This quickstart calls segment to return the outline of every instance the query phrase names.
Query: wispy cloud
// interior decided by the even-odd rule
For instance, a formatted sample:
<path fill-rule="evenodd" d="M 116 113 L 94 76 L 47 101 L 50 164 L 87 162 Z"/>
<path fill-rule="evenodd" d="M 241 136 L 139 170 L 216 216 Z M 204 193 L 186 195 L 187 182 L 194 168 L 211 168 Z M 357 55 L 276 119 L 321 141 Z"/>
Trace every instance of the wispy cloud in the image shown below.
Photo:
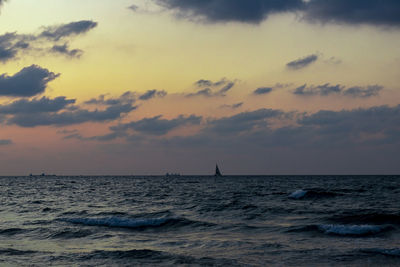
<path fill-rule="evenodd" d="M 0 36 L 0 62 L 6 63 L 5 62 L 18 59 L 18 55 L 22 52 L 29 52 L 33 53 L 37 51 L 44 51 L 56 54 L 64 55 L 71 58 L 79 58 L 83 53 L 83 51 L 79 49 L 70 49 L 69 44 L 71 40 L 74 36 L 83 35 L 97 26 L 97 23 L 92 21 L 78 21 L 59 25 L 56 26 L 46 27 L 37 34 L 19 34 L 15 32 L 11 33 L 6 33 Z"/>
<path fill-rule="evenodd" d="M 226 93 L 232 89 L 236 84 L 236 81 L 230 81 L 225 79 L 221 79 L 220 81 L 215 82 L 208 80 L 201 79 L 194 83 L 197 88 L 201 88 L 196 91 L 197 92 L 185 94 L 186 97 L 194 97 L 198 96 L 211 97 L 217 97 L 226 96 Z"/>

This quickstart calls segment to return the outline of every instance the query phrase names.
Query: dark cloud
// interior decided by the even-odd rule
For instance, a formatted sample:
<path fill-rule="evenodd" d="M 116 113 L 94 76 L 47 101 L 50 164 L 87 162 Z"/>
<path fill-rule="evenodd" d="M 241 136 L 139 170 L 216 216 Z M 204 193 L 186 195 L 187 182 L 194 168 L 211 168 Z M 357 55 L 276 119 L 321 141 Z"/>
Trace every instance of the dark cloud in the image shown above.
<path fill-rule="evenodd" d="M 123 115 L 128 113 L 138 108 L 129 104 L 124 105 L 115 105 L 107 107 L 105 110 L 97 110 L 92 111 L 84 109 L 78 109 L 70 111 L 64 111 L 56 113 L 47 113 L 29 114 L 31 113 L 16 114 L 7 120 L 7 124 L 14 124 L 18 126 L 25 127 L 48 126 L 62 126 L 85 123 L 86 122 L 105 122 L 120 119 Z"/>
<path fill-rule="evenodd" d="M 17 57 L 18 52 L 26 49 L 29 48 L 29 44 L 24 41 L 20 36 L 15 33 L 5 33 L 7 34 L 0 35 L 0 62 L 4 63 Z"/>
<path fill-rule="evenodd" d="M 282 111 L 269 109 L 261 109 L 254 111 L 248 112 L 244 112 L 237 114 L 233 116 L 216 119 L 208 119 L 207 124 L 206 131 L 210 131 L 214 133 L 223 134 L 237 134 L 241 132 L 253 130 L 257 128 L 263 128 L 267 126 L 269 122 L 269 119 L 283 117 L 281 116 L 285 115 Z"/>
<path fill-rule="evenodd" d="M 217 95 L 225 96 L 225 93 L 232 89 L 235 85 L 235 83 L 233 82 L 229 82 L 229 83 L 222 87 L 217 93 Z"/>
<path fill-rule="evenodd" d="M 238 102 L 240 103 L 237 103 L 229 105 L 225 104 L 220 106 L 221 108 L 225 108 L 236 109 L 242 107 L 244 103 L 242 102 Z"/>
<path fill-rule="evenodd" d="M 383 87 L 378 85 L 372 85 L 364 87 L 358 86 L 348 88 L 347 90 L 345 86 L 339 85 L 331 85 L 327 83 L 327 84 L 315 86 L 308 86 L 305 84 L 299 87 L 294 90 L 293 94 L 305 96 L 312 96 L 317 95 L 322 96 L 326 96 L 334 94 L 338 95 L 349 96 L 357 98 L 366 98 L 376 96 L 378 96 Z"/>
<path fill-rule="evenodd" d="M 50 40 L 59 41 L 60 39 L 72 36 L 77 35 L 83 34 L 94 28 L 98 25 L 97 22 L 96 22 L 89 20 L 85 20 L 81 21 L 73 22 L 67 24 L 63 24 L 55 26 L 46 27 L 39 36 Z"/>
<path fill-rule="evenodd" d="M 256 88 L 258 89 L 254 90 L 253 94 L 258 95 L 268 94 L 268 93 L 272 92 L 272 88 L 270 87 L 259 87 L 261 88 Z"/>
<path fill-rule="evenodd" d="M 198 20 L 206 22 L 239 22 L 253 24 L 258 24 L 268 17 L 269 14 L 293 11 L 301 8 L 304 4 L 302 0 L 252 0 L 250 1 L 236 0 L 160 0 L 154 0 L 160 5 L 168 9 L 176 11 L 177 16 L 194 20 Z"/>
<path fill-rule="evenodd" d="M 69 49 L 69 42 L 73 36 L 83 34 L 96 27 L 97 23 L 90 21 L 77 21 L 79 22 L 74 22 L 57 26 L 49 27 L 37 35 L 33 34 L 28 34 L 6 33 L 0 36 L 0 62 L 4 63 L 10 60 L 14 60 L 18 58 L 18 54 L 22 52 L 33 52 L 42 51 L 56 53 L 64 55 L 68 57 L 79 58 L 83 53 L 83 51 L 79 49 Z"/>
<path fill-rule="evenodd" d="M 387 0 L 383 1 L 377 0 L 306 0 L 253 0 L 249 1 L 237 0 L 154 0 L 154 2 L 167 9 L 174 11 L 177 17 L 199 22 L 218 23 L 235 22 L 253 24 L 258 24 L 267 19 L 270 14 L 287 12 L 298 13 L 300 18 L 310 22 L 328 23 L 353 24 L 364 24 L 380 26 L 400 26 L 400 2 L 397 0 Z"/>
<path fill-rule="evenodd" d="M 112 132 L 112 133 L 100 136 L 85 137 L 80 134 L 77 132 L 75 133 L 71 133 L 65 136 L 64 135 L 64 139 L 77 139 L 83 141 L 96 141 L 105 142 L 114 140 L 121 137 L 125 137 L 129 136 L 125 133 L 123 132 Z"/>
<path fill-rule="evenodd" d="M 136 97 L 134 92 L 133 92 L 128 91 L 124 93 L 119 97 L 118 98 L 108 97 L 105 95 L 101 95 L 97 98 L 94 98 L 89 100 L 83 103 L 90 105 L 105 105 L 107 106 L 111 105 L 115 105 L 132 104 L 136 102 Z"/>
<path fill-rule="evenodd" d="M 213 82 L 209 80 L 200 80 L 195 83 L 196 87 L 200 88 L 204 88 L 193 93 L 189 93 L 184 96 L 188 97 L 202 96 L 207 97 L 217 97 L 226 96 L 226 93 L 234 87 L 236 83 L 235 81 L 231 81 L 224 79 L 219 80 L 221 81 Z M 211 88 L 208 87 L 213 87 L 214 89 L 213 91 Z"/>
<path fill-rule="evenodd" d="M 201 96 L 210 97 L 215 96 L 215 95 L 210 88 L 206 88 L 204 89 L 198 90 L 198 91 L 194 93 L 190 93 L 184 96 L 189 97 Z"/>
<path fill-rule="evenodd" d="M 0 146 L 4 146 L 13 144 L 13 141 L 9 139 L 0 139 Z"/>
<path fill-rule="evenodd" d="M 101 96 L 97 99 L 92 99 L 89 105 L 96 105 L 95 109 L 86 109 L 76 103 L 76 99 L 68 99 L 62 96 L 51 99 L 47 97 L 29 99 L 22 99 L 6 104 L 0 105 L 0 116 L 2 124 L 15 125 L 22 127 L 51 126 L 65 126 L 90 122 L 108 122 L 120 119 L 138 107 L 134 106 L 135 100 L 131 98 L 131 92 L 126 92 L 118 98 L 108 98 Z M 78 132 L 68 133 L 69 134 L 75 134 Z M 62 134 L 68 134 L 66 132 Z"/>
<path fill-rule="evenodd" d="M 60 54 L 65 55 L 72 58 L 80 58 L 83 53 L 83 51 L 79 49 L 69 49 L 69 47 L 68 43 L 64 43 L 63 45 L 55 45 L 51 48 L 51 52 Z"/>
<path fill-rule="evenodd" d="M 156 97 L 165 97 L 167 94 L 167 92 L 163 90 L 159 90 L 153 89 L 155 90 L 149 90 L 145 93 L 140 96 L 139 99 L 142 100 L 149 100 Z"/>
<path fill-rule="evenodd" d="M 312 54 L 313 55 L 306 56 L 306 57 L 295 60 L 288 63 L 286 65 L 289 69 L 296 70 L 304 68 L 317 61 L 318 59 L 318 55 Z"/>
<path fill-rule="evenodd" d="M 356 172 L 366 173 L 367 168 L 372 172 L 381 172 L 388 166 L 392 167 L 391 172 L 398 169 L 397 154 L 400 147 L 400 105 L 392 107 L 383 106 L 341 111 L 323 111 L 307 114 L 277 110 L 267 110 L 263 109 L 240 113 L 220 119 L 203 119 L 201 125 L 197 125 L 202 129 L 190 135 L 177 133 L 166 136 L 159 134 L 148 134 L 147 132 L 160 133 L 156 130 L 148 130 L 141 132 L 115 129 L 103 136 L 83 137 L 78 134 L 72 135 L 68 138 L 77 138 L 85 141 L 90 140 L 109 142 L 119 137 L 125 139 L 126 143 L 120 144 L 105 144 L 108 149 L 116 149 L 125 156 L 132 155 L 138 151 L 168 151 L 168 156 L 175 152 L 185 157 L 196 158 L 196 164 L 200 157 L 204 161 L 210 160 L 210 154 L 214 158 L 228 158 L 232 155 L 239 156 L 239 160 L 233 163 L 242 166 L 243 162 L 250 162 L 257 161 L 256 165 L 266 164 L 269 171 L 278 164 L 283 174 L 288 172 L 287 162 L 294 162 L 300 166 L 307 165 L 303 168 L 294 167 L 291 171 L 305 173 L 326 171 L 326 173 L 337 172 L 347 173 L 355 171 L 355 166 L 359 166 Z M 391 160 L 390 165 L 386 164 L 385 160 Z M 162 127 L 152 126 L 157 129 Z M 127 152 L 122 152 L 121 147 Z M 204 157 L 199 156 L 204 152 Z M 152 158 L 155 153 L 150 153 Z"/>
<path fill-rule="evenodd" d="M 201 79 L 196 82 L 195 83 L 196 86 L 201 88 L 208 87 L 218 87 L 225 84 L 227 82 L 225 78 L 224 78 L 219 81 L 215 82 L 214 82 L 210 80 Z"/>
<path fill-rule="evenodd" d="M 312 0 L 307 4 L 307 8 L 304 17 L 309 21 L 314 22 L 331 23 L 354 24 L 364 24 L 388 26 L 400 26 L 400 1 L 396 0 L 387 0 L 383 1 L 379 0 L 354 0 L 350 1 L 346 0 Z"/>
<path fill-rule="evenodd" d="M 360 109 L 336 111 L 329 111 L 323 110 L 316 113 L 304 116 L 298 120 L 299 124 L 314 130 L 315 138 L 324 138 L 324 141 L 334 141 L 341 144 L 370 143 L 374 144 L 393 143 L 400 143 L 400 105 L 394 107 L 382 106 Z"/>
<path fill-rule="evenodd" d="M 34 96 L 40 94 L 44 92 L 49 82 L 57 78 L 59 75 L 52 72 L 46 69 L 36 65 L 29 66 L 31 67 L 26 67 L 19 72 L 11 76 L 4 74 L 0 75 L 0 96 L 23 97 L 29 97 Z"/>
<path fill-rule="evenodd" d="M 343 92 L 343 94 L 348 96 L 357 97 L 366 98 L 374 96 L 378 96 L 383 87 L 378 85 L 371 85 L 373 86 L 361 87 L 353 87 L 349 88 Z"/>
<path fill-rule="evenodd" d="M 307 85 L 306 84 L 296 88 L 293 94 L 307 96 L 318 95 L 325 96 L 333 94 L 340 94 L 342 91 L 344 87 L 340 85 L 331 85 L 327 83 L 328 84 L 307 87 Z"/>
<path fill-rule="evenodd" d="M 77 101 L 74 99 L 68 99 L 63 96 L 52 99 L 45 97 L 38 99 L 34 99 L 30 100 L 24 99 L 18 100 L 6 105 L 0 105 L 0 114 L 20 114 L 25 113 L 32 114 L 46 112 L 56 112 L 61 110 L 65 108 L 69 105 L 73 104 Z"/>
<path fill-rule="evenodd" d="M 169 140 L 170 144 L 177 141 L 176 145 L 191 146 L 198 144 L 202 146 L 208 145 L 208 149 L 214 146 L 221 147 L 226 150 L 232 147 L 251 151 L 255 149 L 277 147 L 295 149 L 301 148 L 306 151 L 320 149 L 326 151 L 326 148 L 346 148 L 389 145 L 400 145 L 400 105 L 392 107 L 384 106 L 337 111 L 321 111 L 310 114 L 304 114 L 293 112 L 286 112 L 279 110 L 264 109 L 240 113 L 232 116 L 219 119 L 207 120 L 203 130 L 195 135 L 187 137 L 180 137 Z M 279 123 L 287 119 L 292 122 L 288 125 L 273 124 L 277 119 Z"/>
<path fill-rule="evenodd" d="M 185 116 L 181 115 L 176 118 L 170 120 L 166 119 L 163 119 L 161 115 L 150 118 L 145 118 L 141 120 L 119 125 L 111 128 L 115 132 L 122 132 L 126 131 L 130 129 L 140 133 L 154 135 L 163 135 L 174 129 L 187 125 L 197 125 L 201 123 L 202 117 L 197 116 L 193 115 L 189 116 Z"/>

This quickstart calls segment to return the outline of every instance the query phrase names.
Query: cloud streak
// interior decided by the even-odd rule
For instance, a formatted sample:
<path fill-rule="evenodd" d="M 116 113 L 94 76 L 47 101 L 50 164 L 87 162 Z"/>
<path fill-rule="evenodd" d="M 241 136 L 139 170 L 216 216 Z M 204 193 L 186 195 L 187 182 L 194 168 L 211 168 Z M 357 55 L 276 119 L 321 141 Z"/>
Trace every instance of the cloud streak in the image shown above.
<path fill-rule="evenodd" d="M 308 86 L 305 84 L 296 88 L 293 92 L 293 94 L 301 96 L 314 96 L 318 95 L 321 96 L 338 95 L 347 96 L 355 98 L 367 98 L 371 97 L 378 96 L 381 90 L 383 90 L 383 86 L 375 85 L 371 85 L 363 87 L 361 86 L 357 86 L 346 89 L 346 87 L 338 84 L 336 85 L 331 85 L 328 83 L 316 86 Z"/>
<path fill-rule="evenodd" d="M 129 123 L 119 125 L 111 128 L 115 132 L 124 132 L 128 130 L 133 130 L 139 133 L 153 135 L 164 135 L 173 130 L 180 127 L 188 125 L 197 125 L 201 123 L 202 117 L 193 115 L 189 116 L 180 115 L 176 118 L 168 120 L 169 119 L 163 119 L 161 115 L 149 118 L 145 118 L 137 121 L 133 121 Z"/>
<path fill-rule="evenodd" d="M 141 100 L 145 100 L 143 101 L 149 100 L 153 98 L 159 97 L 161 98 L 166 96 L 167 94 L 168 93 L 164 90 L 160 90 L 152 89 L 154 90 L 149 90 L 143 94 L 138 98 Z"/>
<path fill-rule="evenodd" d="M 286 64 L 287 68 L 291 69 L 292 70 L 298 70 L 306 67 L 310 65 L 318 60 L 318 56 L 314 54 L 307 56 L 290 62 Z"/>
<path fill-rule="evenodd" d="M 64 126 L 84 123 L 89 122 L 107 122 L 119 119 L 124 115 L 137 108 L 128 104 L 126 105 L 117 105 L 108 107 L 104 110 L 99 110 L 97 109 L 92 111 L 84 109 L 78 109 L 71 111 L 64 111 L 56 113 L 49 113 L 29 114 L 31 113 L 16 114 L 7 120 L 7 123 L 11 125 L 16 125 L 22 127 L 52 126 Z"/>
<path fill-rule="evenodd" d="M 37 99 L 36 98 L 31 100 L 23 99 L 15 101 L 9 104 L 4 105 L 0 105 L 0 114 L 22 114 L 26 113 L 29 114 L 33 114 L 47 112 L 56 112 L 66 108 L 66 107 L 70 105 L 75 104 L 76 100 L 74 99 L 68 99 L 64 96 L 60 96 L 53 99 L 48 98 L 44 97 Z"/>
<path fill-rule="evenodd" d="M 253 92 L 254 95 L 261 95 L 270 94 L 268 93 L 272 92 L 273 89 L 270 87 L 261 87 L 259 88 L 258 88 L 255 90 Z"/>
<path fill-rule="evenodd" d="M 81 20 L 83 21 L 72 22 L 67 24 L 63 24 L 54 26 L 45 27 L 43 31 L 39 34 L 38 38 L 45 38 L 49 40 L 55 41 L 59 41 L 61 39 L 72 36 L 79 35 L 86 33 L 90 30 L 94 28 L 98 25 L 98 23 L 93 21 L 87 20 Z"/>

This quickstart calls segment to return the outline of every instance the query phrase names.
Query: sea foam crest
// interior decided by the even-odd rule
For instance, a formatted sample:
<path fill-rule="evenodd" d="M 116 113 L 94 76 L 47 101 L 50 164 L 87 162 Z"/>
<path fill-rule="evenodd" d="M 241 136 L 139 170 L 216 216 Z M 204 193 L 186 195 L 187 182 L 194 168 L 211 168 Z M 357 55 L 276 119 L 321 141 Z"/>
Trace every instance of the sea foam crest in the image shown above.
<path fill-rule="evenodd" d="M 383 228 L 385 227 L 374 225 L 338 225 L 331 224 L 327 225 L 319 225 L 318 227 L 320 231 L 322 231 L 327 234 L 346 235 L 359 235 L 359 236 L 378 233 L 385 229 Z"/>
<path fill-rule="evenodd" d="M 306 195 L 308 191 L 304 190 L 300 189 L 302 190 L 298 190 L 294 192 L 289 195 L 289 198 L 295 199 L 299 199 L 305 197 L 305 195 Z"/>
<path fill-rule="evenodd" d="M 111 217 L 106 218 L 71 218 L 61 219 L 64 221 L 76 224 L 82 224 L 92 226 L 100 226 L 117 227 L 136 228 L 150 226 L 159 226 L 167 222 L 169 220 L 166 218 L 158 218 L 136 219 L 129 218 Z"/>

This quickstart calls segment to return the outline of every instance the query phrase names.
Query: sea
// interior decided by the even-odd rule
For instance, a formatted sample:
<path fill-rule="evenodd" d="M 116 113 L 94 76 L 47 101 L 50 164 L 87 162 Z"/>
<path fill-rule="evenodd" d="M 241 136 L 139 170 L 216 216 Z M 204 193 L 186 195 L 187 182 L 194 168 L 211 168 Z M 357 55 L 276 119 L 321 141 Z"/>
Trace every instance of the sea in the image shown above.
<path fill-rule="evenodd" d="M 179 176 L 173 177 L 149 176 L 0 177 L 0 266 L 400 266 L 400 176 L 350 176 L 308 176 L 225 176 L 216 178 L 211 176 Z"/>

